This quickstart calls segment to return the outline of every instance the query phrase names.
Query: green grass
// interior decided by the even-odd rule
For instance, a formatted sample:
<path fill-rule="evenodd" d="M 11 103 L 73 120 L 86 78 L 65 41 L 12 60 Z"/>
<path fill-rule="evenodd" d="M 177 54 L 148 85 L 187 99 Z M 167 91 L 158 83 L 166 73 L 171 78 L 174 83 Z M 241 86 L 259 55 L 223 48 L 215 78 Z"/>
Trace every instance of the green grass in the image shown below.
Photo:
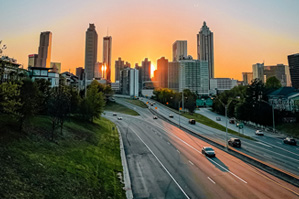
<path fill-rule="evenodd" d="M 147 108 L 147 105 L 143 102 L 139 100 L 134 99 L 136 100 L 132 99 L 126 99 L 124 100 L 132 104 L 133 104 L 142 108 Z"/>
<path fill-rule="evenodd" d="M 200 114 L 192 113 L 194 114 L 187 113 L 183 113 L 182 115 L 187 118 L 191 119 L 195 119 L 198 122 L 210 127 L 226 132 L 226 128 L 225 127 L 210 119 Z M 254 139 L 250 137 L 239 133 L 228 128 L 228 133 L 249 139 L 253 140 Z"/>
<path fill-rule="evenodd" d="M 291 136 L 299 139 L 299 123 L 287 123 L 283 124 L 280 124 L 276 126 L 276 129 L 281 132 L 287 135 L 290 135 Z"/>
<path fill-rule="evenodd" d="M 104 108 L 105 111 L 110 111 L 126 114 L 135 116 L 140 115 L 137 112 L 121 104 L 119 104 L 115 102 L 107 102 L 107 103 Z"/>
<path fill-rule="evenodd" d="M 88 198 L 125 198 L 125 194 L 122 188 L 123 184 L 118 176 L 122 171 L 118 134 L 113 123 L 103 118 L 97 120 L 93 123 L 87 123 L 73 119 L 65 124 L 63 131 L 63 135 L 56 135 L 55 142 L 51 142 L 44 136 L 50 132 L 51 123 L 48 117 L 43 116 L 35 118 L 26 124 L 25 129 L 26 133 L 20 133 L 14 120 L 4 115 L 0 115 L 0 158 L 1 162 L 0 171 L 0 198 Z"/>

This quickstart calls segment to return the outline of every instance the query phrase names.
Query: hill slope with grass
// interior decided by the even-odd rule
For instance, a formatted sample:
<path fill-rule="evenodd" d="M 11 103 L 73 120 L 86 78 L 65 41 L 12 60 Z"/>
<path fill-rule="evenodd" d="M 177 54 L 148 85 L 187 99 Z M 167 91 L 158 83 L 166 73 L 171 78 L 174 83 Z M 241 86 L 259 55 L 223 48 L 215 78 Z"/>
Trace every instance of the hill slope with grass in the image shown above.
<path fill-rule="evenodd" d="M 125 193 L 123 189 L 122 177 L 122 169 L 119 144 L 119 137 L 114 124 L 103 118 L 95 120 L 93 124 L 72 119 L 64 124 L 63 135 L 57 134 L 53 143 L 46 138 L 51 128 L 51 123 L 49 118 L 45 116 L 41 116 L 35 117 L 25 124 L 25 132 L 20 133 L 15 121 L 7 115 L 0 115 L 0 160 L 1 164 L 0 169 L 0 198 L 97 198 L 125 198 Z"/>

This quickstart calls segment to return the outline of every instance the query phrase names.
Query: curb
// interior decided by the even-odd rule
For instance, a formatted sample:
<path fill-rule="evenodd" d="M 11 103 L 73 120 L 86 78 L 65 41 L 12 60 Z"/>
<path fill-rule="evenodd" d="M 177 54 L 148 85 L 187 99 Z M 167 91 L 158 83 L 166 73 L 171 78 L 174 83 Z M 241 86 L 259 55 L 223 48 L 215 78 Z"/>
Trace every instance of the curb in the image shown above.
<path fill-rule="evenodd" d="M 121 159 L 123 167 L 124 182 L 125 186 L 123 189 L 126 191 L 126 198 L 129 199 L 133 199 L 133 195 L 131 185 L 130 177 L 128 168 L 127 164 L 126 155 L 124 149 L 124 147 L 121 133 L 120 132 L 118 127 L 116 125 L 117 130 L 119 134 L 120 145 L 120 149 Z"/>
<path fill-rule="evenodd" d="M 233 149 L 228 148 L 228 150 L 226 150 L 225 146 L 217 142 L 198 133 L 188 129 L 182 126 L 179 127 L 178 124 L 175 123 L 159 113 L 151 109 L 150 108 L 150 112 L 157 115 L 157 114 L 164 120 L 168 121 L 169 123 L 173 124 L 178 127 L 185 131 L 189 132 L 198 136 L 204 141 L 228 153 L 229 154 L 234 156 L 245 162 L 254 166 L 272 175 L 289 183 L 297 187 L 299 187 L 299 180 L 297 176 L 293 174 L 287 172 L 268 164 L 253 157 L 248 156 L 248 155 Z"/>

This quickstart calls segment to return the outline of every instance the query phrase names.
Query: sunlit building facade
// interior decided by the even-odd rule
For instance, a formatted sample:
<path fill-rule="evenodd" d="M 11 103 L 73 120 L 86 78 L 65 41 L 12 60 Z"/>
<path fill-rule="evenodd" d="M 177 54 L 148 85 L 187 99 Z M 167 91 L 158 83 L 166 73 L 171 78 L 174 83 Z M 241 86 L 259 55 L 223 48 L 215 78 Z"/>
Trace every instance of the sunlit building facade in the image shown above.
<path fill-rule="evenodd" d="M 252 83 L 253 77 L 253 73 L 251 72 L 243 72 L 242 74 L 243 80 L 243 84 L 246 85 L 250 85 Z"/>
<path fill-rule="evenodd" d="M 109 81 L 111 81 L 111 58 L 112 38 L 111 36 L 107 36 L 103 38 L 103 65 L 106 66 L 106 70 L 103 77 L 104 78 Z"/>
<path fill-rule="evenodd" d="M 173 61 L 178 61 L 183 57 L 187 57 L 187 41 L 185 40 L 178 40 L 173 43 L 173 51 L 172 49 L 173 57 Z"/>
<path fill-rule="evenodd" d="M 253 80 L 257 79 L 263 82 L 264 83 L 265 83 L 264 70 L 264 63 L 255 63 L 257 64 L 253 64 L 252 66 Z"/>
<path fill-rule="evenodd" d="M 50 67 L 51 57 L 51 53 L 52 37 L 52 33 L 49 31 L 45 31 L 47 32 L 41 32 L 40 37 L 40 42 L 38 51 L 37 66 L 38 67 L 44 67 L 42 68 Z"/>

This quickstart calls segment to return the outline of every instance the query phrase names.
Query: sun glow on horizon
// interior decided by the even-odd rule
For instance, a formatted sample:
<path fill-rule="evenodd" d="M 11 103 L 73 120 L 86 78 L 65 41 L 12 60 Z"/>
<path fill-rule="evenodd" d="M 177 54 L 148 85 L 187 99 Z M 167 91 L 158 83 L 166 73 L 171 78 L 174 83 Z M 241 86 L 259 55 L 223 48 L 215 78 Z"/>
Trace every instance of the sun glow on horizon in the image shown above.
<path fill-rule="evenodd" d="M 156 66 L 155 68 L 154 64 L 151 64 L 151 77 L 155 76 L 154 75 L 154 71 L 156 70 Z"/>

